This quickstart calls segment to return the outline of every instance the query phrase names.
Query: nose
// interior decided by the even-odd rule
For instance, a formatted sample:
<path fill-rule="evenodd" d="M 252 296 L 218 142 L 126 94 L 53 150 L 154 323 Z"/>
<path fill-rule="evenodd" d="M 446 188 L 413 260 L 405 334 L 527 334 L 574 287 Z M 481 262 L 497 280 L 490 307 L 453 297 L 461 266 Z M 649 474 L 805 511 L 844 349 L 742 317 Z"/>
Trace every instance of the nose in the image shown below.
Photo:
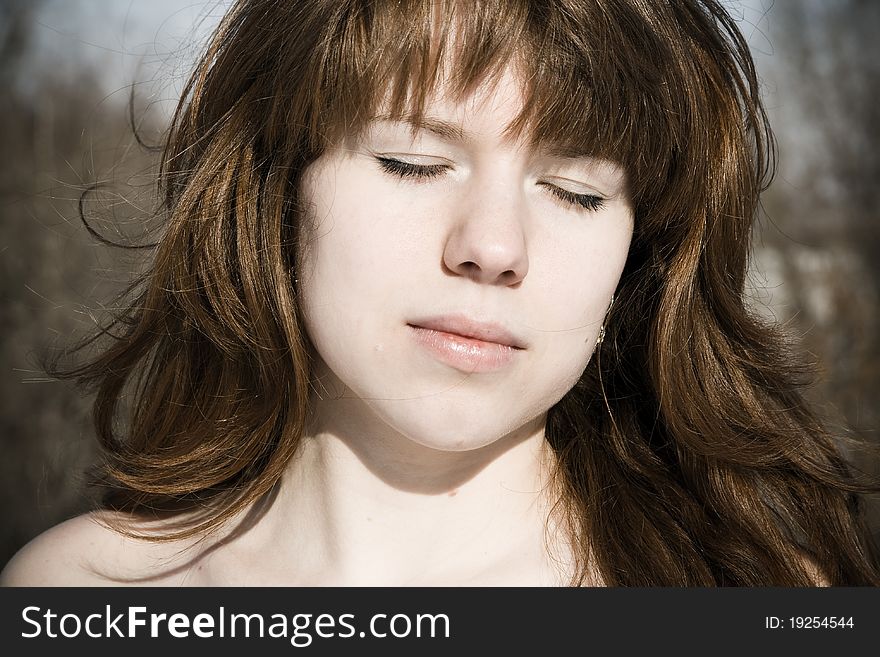
<path fill-rule="evenodd" d="M 524 226 L 526 211 L 520 190 L 512 185 L 475 181 L 455 205 L 456 215 L 447 237 L 442 260 L 446 268 L 456 274 L 484 284 L 511 286 L 520 283 L 528 273 L 529 264 Z"/>

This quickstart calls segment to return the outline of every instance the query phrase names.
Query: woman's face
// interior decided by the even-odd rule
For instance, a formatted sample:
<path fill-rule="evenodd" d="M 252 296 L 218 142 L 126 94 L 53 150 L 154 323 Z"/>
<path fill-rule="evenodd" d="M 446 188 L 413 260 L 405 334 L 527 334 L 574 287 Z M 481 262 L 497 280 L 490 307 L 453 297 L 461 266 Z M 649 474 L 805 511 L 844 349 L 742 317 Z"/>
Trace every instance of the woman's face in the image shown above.
<path fill-rule="evenodd" d="M 425 108 L 426 123 L 414 133 L 411 123 L 375 120 L 367 134 L 323 155 L 307 170 L 302 191 L 314 214 L 299 276 L 307 331 L 317 351 L 317 387 L 324 399 L 360 399 L 353 407 L 416 443 L 441 450 L 473 450 L 535 423 L 575 384 L 589 361 L 608 305 L 625 263 L 634 223 L 623 171 L 609 162 L 586 158 L 572 159 L 530 150 L 526 141 L 507 141 L 501 133 L 521 108 L 521 89 L 509 70 L 494 88 L 482 87 L 461 105 L 437 96 Z"/>

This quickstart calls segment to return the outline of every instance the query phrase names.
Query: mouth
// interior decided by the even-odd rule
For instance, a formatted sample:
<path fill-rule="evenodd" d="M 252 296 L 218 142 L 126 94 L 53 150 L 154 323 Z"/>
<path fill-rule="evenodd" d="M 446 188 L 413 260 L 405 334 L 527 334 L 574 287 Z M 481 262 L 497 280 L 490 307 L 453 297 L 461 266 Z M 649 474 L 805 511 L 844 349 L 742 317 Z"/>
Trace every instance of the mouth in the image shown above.
<path fill-rule="evenodd" d="M 526 350 L 525 343 L 498 324 L 478 322 L 459 316 L 445 316 L 420 320 L 407 323 L 415 339 L 425 350 L 437 360 L 450 367 L 468 373 L 497 371 L 512 364 L 520 353 Z"/>
<path fill-rule="evenodd" d="M 526 349 L 526 343 L 500 324 L 489 322 L 481 322 L 459 315 L 449 315 L 421 319 L 416 321 L 409 322 L 408 325 L 413 328 L 435 331 L 487 344 L 493 344 L 520 350 Z"/>

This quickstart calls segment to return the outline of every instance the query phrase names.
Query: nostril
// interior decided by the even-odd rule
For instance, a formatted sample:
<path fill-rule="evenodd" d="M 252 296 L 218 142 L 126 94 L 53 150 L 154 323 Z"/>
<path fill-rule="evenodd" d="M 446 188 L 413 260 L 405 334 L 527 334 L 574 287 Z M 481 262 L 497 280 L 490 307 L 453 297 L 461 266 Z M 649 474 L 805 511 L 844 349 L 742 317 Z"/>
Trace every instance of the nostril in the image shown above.
<path fill-rule="evenodd" d="M 508 286 L 517 286 L 522 282 L 520 276 L 511 268 L 500 273 L 492 283 Z"/>
<path fill-rule="evenodd" d="M 472 277 L 480 274 L 481 270 L 480 266 L 476 263 L 472 261 L 468 261 L 461 263 L 460 267 L 466 274 Z"/>

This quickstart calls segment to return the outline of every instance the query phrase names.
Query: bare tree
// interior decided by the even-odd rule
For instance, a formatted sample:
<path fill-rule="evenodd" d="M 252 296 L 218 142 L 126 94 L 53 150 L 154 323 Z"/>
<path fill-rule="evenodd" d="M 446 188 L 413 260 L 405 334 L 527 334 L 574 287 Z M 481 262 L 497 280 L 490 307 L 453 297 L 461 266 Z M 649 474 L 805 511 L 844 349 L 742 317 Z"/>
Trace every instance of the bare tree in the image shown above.
<path fill-rule="evenodd" d="M 73 75 L 34 67 L 32 32 L 41 3 L 30 0 L 6 0 L 0 4 L 0 136 L 0 326 L 2 333 L 0 381 L 0 433 L 5 457 L 0 462 L 0 562 L 5 563 L 19 547 L 42 530 L 83 510 L 87 504 L 81 474 L 96 456 L 88 401 L 69 385 L 50 380 L 40 371 L 40 358 L 57 343 L 64 346 L 91 328 L 95 304 L 108 301 L 126 280 L 132 265 L 112 250 L 93 241 L 79 220 L 78 203 L 83 189 L 100 180 L 105 190 L 92 197 L 93 220 L 112 236 L 149 216 L 149 210 L 133 205 L 138 187 L 152 188 L 153 155 L 136 148 L 125 103 L 107 101 L 97 72 L 86 68 Z"/>
<path fill-rule="evenodd" d="M 766 201 L 769 223 L 764 235 L 764 246 L 775 253 L 788 294 L 781 295 L 788 305 L 777 309 L 817 359 L 824 375 L 816 396 L 838 420 L 842 433 L 851 432 L 876 445 L 880 426 L 880 215 L 880 103 L 880 40 L 876 36 L 880 21 L 880 4 L 869 0 L 839 0 L 832 2 L 777 0 L 772 7 L 772 20 L 777 29 L 769 35 L 775 51 L 764 74 L 769 86 L 778 89 L 771 107 L 780 147 L 780 170 Z M 865 460 L 853 455 L 859 465 L 878 474 L 876 456 Z M 872 510 L 874 527 L 880 527 L 880 511 Z"/>

